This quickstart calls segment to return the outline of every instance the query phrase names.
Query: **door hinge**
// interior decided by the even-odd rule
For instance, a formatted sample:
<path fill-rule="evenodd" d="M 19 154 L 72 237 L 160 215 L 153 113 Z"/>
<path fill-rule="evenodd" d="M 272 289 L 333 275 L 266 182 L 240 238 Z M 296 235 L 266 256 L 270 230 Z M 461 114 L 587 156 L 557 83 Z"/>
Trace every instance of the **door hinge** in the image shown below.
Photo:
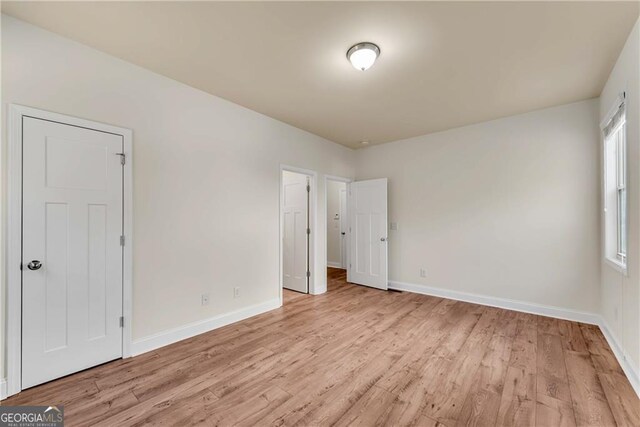
<path fill-rule="evenodd" d="M 120 328 L 123 328 L 124 326 L 124 316 L 121 316 L 119 319 L 119 324 Z"/>
<path fill-rule="evenodd" d="M 120 159 L 121 165 L 125 165 L 126 161 L 126 154 L 124 153 L 116 153 L 116 155 L 120 156 Z"/>
<path fill-rule="evenodd" d="M 310 186 L 308 183 L 306 188 L 307 192 L 310 192 L 311 187 Z"/>
<path fill-rule="evenodd" d="M 23 269 L 23 266 L 22 261 L 19 266 L 19 268 L 22 272 Z"/>
<path fill-rule="evenodd" d="M 311 274 L 310 271 L 307 271 L 306 273 L 306 277 L 309 278 L 310 278 Z"/>
<path fill-rule="evenodd" d="M 310 236 L 311 232 L 310 228 L 307 228 L 306 230 L 308 236 L 309 234 Z"/>
<path fill-rule="evenodd" d="M 122 235 L 120 237 L 120 245 L 123 246 L 125 245 L 125 237 L 126 236 Z"/>

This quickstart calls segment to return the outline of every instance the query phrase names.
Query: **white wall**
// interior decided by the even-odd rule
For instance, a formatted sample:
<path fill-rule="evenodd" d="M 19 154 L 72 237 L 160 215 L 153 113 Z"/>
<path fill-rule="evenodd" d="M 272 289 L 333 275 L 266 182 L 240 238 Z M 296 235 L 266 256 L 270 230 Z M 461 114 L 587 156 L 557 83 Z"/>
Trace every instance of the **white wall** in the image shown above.
<path fill-rule="evenodd" d="M 134 129 L 134 340 L 164 330 L 278 298 L 279 294 L 279 179 L 281 163 L 319 171 L 318 194 L 324 194 L 324 174 L 353 176 L 353 151 L 303 131 L 12 18 L 2 16 L 2 122 L 5 129 L 7 103 L 16 103 Z M 325 271 L 325 207 L 323 198 L 317 198 L 316 265 L 319 272 Z M 6 232 L 6 174 L 7 134 L 2 133 L 3 236 Z M 316 274 L 316 289 L 326 288 L 326 275 Z M 201 293 L 211 294 L 209 306 L 200 306 Z M 5 296 L 6 267 L 3 263 L 2 291 Z M 241 297 L 233 299 L 234 286 L 241 286 Z"/>
<path fill-rule="evenodd" d="M 389 222 L 398 222 L 398 231 L 389 231 L 390 280 L 565 308 L 593 313 L 598 310 L 600 264 L 599 259 L 598 124 L 598 101 L 590 100 L 359 150 L 356 157 L 356 179 L 389 177 Z M 426 279 L 420 277 L 420 268 L 427 269 Z"/>
<path fill-rule="evenodd" d="M 640 264 L 640 181 L 640 20 L 633 29 L 617 62 L 609 77 L 600 97 L 600 119 L 602 120 L 614 104 L 616 97 L 623 91 L 627 92 L 626 112 L 627 122 L 628 216 L 628 277 L 618 271 L 605 261 L 602 252 L 602 280 L 600 309 L 612 333 L 622 348 L 636 373 L 640 373 L 640 275 L 639 270 Z M 602 213 L 602 202 L 598 208 Z"/>
<path fill-rule="evenodd" d="M 327 264 L 335 266 L 341 265 L 341 241 L 342 241 L 339 215 L 340 211 L 340 192 L 346 189 L 346 183 L 332 180 L 327 180 L 327 194 Z M 338 213 L 338 219 L 335 218 Z"/>

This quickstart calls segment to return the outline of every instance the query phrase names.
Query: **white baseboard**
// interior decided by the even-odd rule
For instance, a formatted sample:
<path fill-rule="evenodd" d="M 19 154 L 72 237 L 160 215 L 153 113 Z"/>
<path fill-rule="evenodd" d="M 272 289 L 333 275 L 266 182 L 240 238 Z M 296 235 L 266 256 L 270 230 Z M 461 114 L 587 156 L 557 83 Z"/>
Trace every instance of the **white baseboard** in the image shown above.
<path fill-rule="evenodd" d="M 192 323 L 179 327 L 174 328 L 133 341 L 132 346 L 132 357 L 197 335 L 198 335 L 266 312 L 280 307 L 281 303 L 279 299 L 274 299 L 269 301 L 251 306 L 235 311 Z"/>
<path fill-rule="evenodd" d="M 328 261 L 327 264 L 328 267 L 336 268 L 341 269 L 345 269 L 343 268 L 341 263 L 331 262 Z"/>
<path fill-rule="evenodd" d="M 392 289 L 428 295 L 478 304 L 539 315 L 574 321 L 596 325 L 600 325 L 600 316 L 596 314 L 569 309 L 526 302 L 522 301 L 507 299 L 457 291 L 417 284 L 395 282 L 389 282 L 389 288 Z"/>
<path fill-rule="evenodd" d="M 617 359 L 626 376 L 639 398 L 640 398 L 640 373 L 629 361 L 630 359 L 615 337 L 612 333 L 606 321 L 601 317 L 599 326 L 609 345 Z"/>
<path fill-rule="evenodd" d="M 422 285 L 391 281 L 388 285 L 389 289 L 399 290 L 484 305 L 533 314 L 573 321 L 599 326 L 608 343 L 636 393 L 640 398 L 640 376 L 638 370 L 633 367 L 628 358 L 602 317 L 597 314 L 551 306 L 537 304 L 515 300 L 487 296 Z"/>
<path fill-rule="evenodd" d="M 3 379 L 0 379 L 0 400 L 3 400 L 7 398 L 7 381 L 5 378 L 1 378 Z"/>

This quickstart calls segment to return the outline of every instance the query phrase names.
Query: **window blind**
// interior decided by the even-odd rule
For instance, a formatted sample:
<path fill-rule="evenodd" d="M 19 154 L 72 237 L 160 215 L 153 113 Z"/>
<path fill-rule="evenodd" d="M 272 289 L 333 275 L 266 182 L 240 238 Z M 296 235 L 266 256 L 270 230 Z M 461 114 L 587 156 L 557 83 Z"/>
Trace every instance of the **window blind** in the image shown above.
<path fill-rule="evenodd" d="M 604 125 L 602 129 L 605 137 L 606 137 L 613 133 L 622 122 L 625 116 L 625 93 L 621 94 L 617 108 L 614 108 L 608 119 L 604 123 Z"/>

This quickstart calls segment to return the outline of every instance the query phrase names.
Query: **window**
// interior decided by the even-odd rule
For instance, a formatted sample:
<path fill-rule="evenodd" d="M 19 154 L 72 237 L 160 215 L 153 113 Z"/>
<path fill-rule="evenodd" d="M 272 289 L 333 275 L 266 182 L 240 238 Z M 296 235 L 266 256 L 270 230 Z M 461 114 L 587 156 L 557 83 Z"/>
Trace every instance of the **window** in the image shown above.
<path fill-rule="evenodd" d="M 604 135 L 604 207 L 605 217 L 604 221 L 605 241 L 605 258 L 622 269 L 626 269 L 627 253 L 627 203 L 626 180 L 626 121 L 624 103 L 624 96 L 613 110 L 608 119 L 604 123 L 603 129 Z"/>

